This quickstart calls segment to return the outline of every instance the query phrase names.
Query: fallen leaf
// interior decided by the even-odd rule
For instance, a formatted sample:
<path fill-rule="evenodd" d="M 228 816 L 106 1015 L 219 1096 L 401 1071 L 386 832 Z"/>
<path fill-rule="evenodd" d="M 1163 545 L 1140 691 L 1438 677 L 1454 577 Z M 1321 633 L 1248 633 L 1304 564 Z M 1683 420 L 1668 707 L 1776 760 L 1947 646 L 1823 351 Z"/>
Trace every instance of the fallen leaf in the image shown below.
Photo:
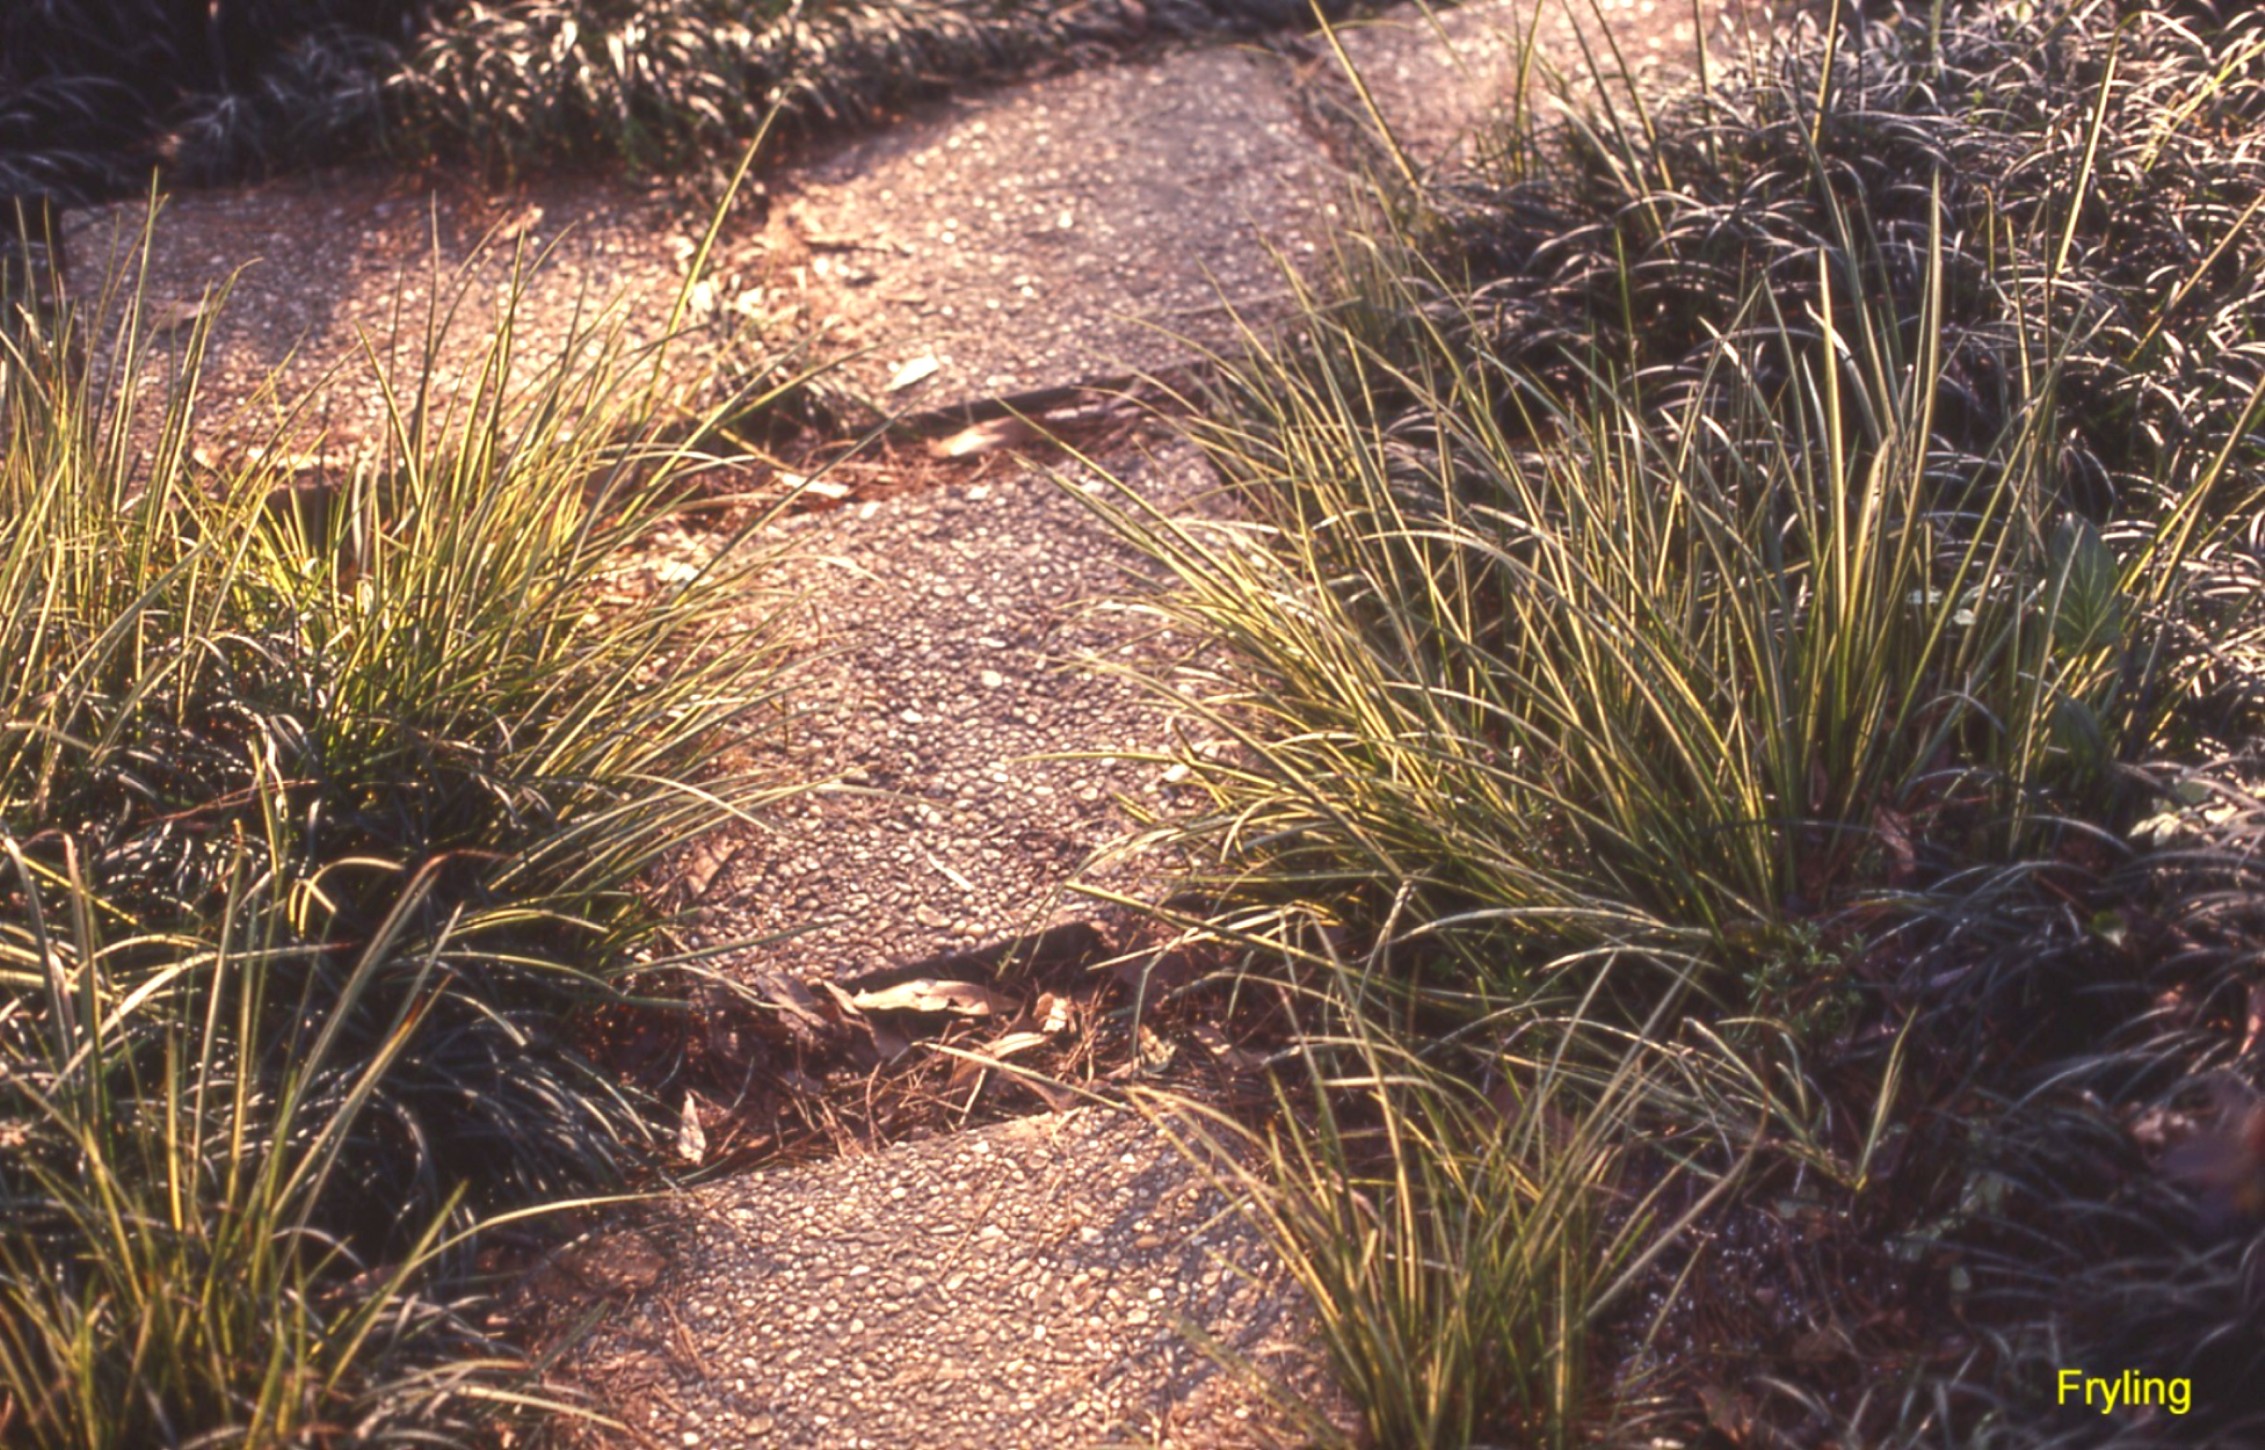
<path fill-rule="evenodd" d="M 1715 1385 L 1702 1385 L 1697 1392 L 1711 1428 L 1732 1447 L 1742 1447 L 1748 1443 L 1752 1417 L 1750 1408 L 1742 1397 Z"/>
<path fill-rule="evenodd" d="M 1046 1034 L 1030 1031 L 1019 1031 L 1006 1034 L 987 1046 L 984 1050 L 989 1057 L 1002 1060 L 1035 1047 L 1042 1046 L 1047 1040 Z"/>
<path fill-rule="evenodd" d="M 820 1009 L 821 1005 L 805 986 L 791 978 L 779 977 L 767 980 L 762 984 L 765 1001 L 812 1027 L 825 1027 L 829 1022 Z"/>
<path fill-rule="evenodd" d="M 790 1039 L 804 1049 L 814 1049 L 834 1038 L 840 1022 L 859 1020 L 853 1012 L 822 1001 L 801 984 L 788 978 L 777 978 L 765 982 L 761 989 L 764 1000 L 778 1010 L 775 1019 Z"/>
<path fill-rule="evenodd" d="M 844 1019 L 862 1018 L 862 1013 L 857 1003 L 848 992 L 831 980 L 819 979 L 814 985 L 827 996 L 838 1009 Z"/>
<path fill-rule="evenodd" d="M 207 307 L 202 303 L 167 300 L 157 302 L 146 308 L 143 315 L 145 327 L 150 334 L 160 336 L 187 328 L 202 320 L 207 315 Z"/>
<path fill-rule="evenodd" d="M 2207 1219 L 2221 1225 L 2254 1224 L 2265 1217 L 2265 1101 L 2234 1079 L 2214 1083 L 2215 1121 L 2172 1148 L 2161 1161 L 2162 1174 L 2194 1194 Z"/>
<path fill-rule="evenodd" d="M 1222 1065 L 1235 1072 L 1251 1072 L 1263 1066 L 1265 1059 L 1236 1045 L 1220 1028 L 1207 1023 L 1199 1023 L 1191 1029 L 1193 1037 Z"/>
<path fill-rule="evenodd" d="M 531 203 L 519 209 L 496 227 L 493 233 L 493 242 L 497 245 L 507 245 L 528 234 L 544 217 L 544 208 Z"/>
<path fill-rule="evenodd" d="M 820 981 L 819 985 L 840 1013 L 843 1020 L 863 1030 L 882 1060 L 893 1062 L 910 1050 L 910 1039 L 885 1024 L 868 1018 L 848 992 L 833 981 Z"/>
<path fill-rule="evenodd" d="M 952 1013 L 971 1016 L 986 1016 L 1013 1010 L 1014 1002 L 975 983 L 944 979 L 921 979 L 878 990 L 856 993 L 849 999 L 855 1007 L 864 1012 L 906 1011 L 924 1013 Z"/>
<path fill-rule="evenodd" d="M 679 1153 L 690 1165 L 699 1166 L 707 1152 L 707 1139 L 700 1121 L 697 1098 L 688 1092 L 684 1099 L 676 1145 Z"/>
<path fill-rule="evenodd" d="M 939 372 L 941 364 L 934 355 L 923 355 L 908 361 L 896 369 L 886 387 L 889 392 L 901 391 L 919 383 Z"/>
<path fill-rule="evenodd" d="M 946 460 L 979 455 L 1004 449 L 1027 446 L 1040 440 L 1040 432 L 1022 419 L 1006 417 L 975 424 L 929 445 L 932 455 Z"/>
<path fill-rule="evenodd" d="M 696 900 L 704 896 L 719 874 L 739 854 L 740 844 L 712 836 L 703 837 L 695 847 L 686 863 L 685 880 L 690 896 Z"/>
<path fill-rule="evenodd" d="M 1890 885 L 1905 886 L 1916 880 L 1917 864 L 1909 818 L 1889 808 L 1882 806 L 1875 809 L 1875 823 L 1879 837 L 1891 860 Z"/>
<path fill-rule="evenodd" d="M 650 1239 L 632 1229 L 577 1241 L 559 1252 L 552 1261 L 554 1266 L 590 1288 L 617 1293 L 639 1293 L 657 1285 L 666 1267 L 666 1258 Z"/>
<path fill-rule="evenodd" d="M 962 1092 L 981 1082 L 988 1082 L 990 1073 L 996 1068 L 1004 1078 L 1034 1093 L 1053 1110 L 1060 1111 L 1078 1102 L 1077 1091 L 1029 1070 L 1004 1067 L 1004 1058 L 1042 1043 L 1044 1039 L 1035 1033 L 1018 1032 L 1008 1034 L 979 1052 L 947 1049 L 956 1060 L 946 1086 L 947 1092 Z"/>
<path fill-rule="evenodd" d="M 851 487 L 829 479 L 814 478 L 783 470 L 778 475 L 779 481 L 791 492 L 800 494 L 806 492 L 829 500 L 838 501 L 848 498 L 852 492 Z"/>
<path fill-rule="evenodd" d="M 910 1040 L 884 1023 L 868 1021 L 867 1025 L 875 1049 L 885 1061 L 894 1062 L 910 1050 Z"/>
<path fill-rule="evenodd" d="M 2160 1153 L 2174 1143 L 2182 1141 L 2196 1130 L 2196 1122 L 2192 1115 L 2157 1104 L 2142 1110 L 2128 1123 L 2128 1130 L 2133 1140 L 2142 1150 L 2152 1154 Z"/>

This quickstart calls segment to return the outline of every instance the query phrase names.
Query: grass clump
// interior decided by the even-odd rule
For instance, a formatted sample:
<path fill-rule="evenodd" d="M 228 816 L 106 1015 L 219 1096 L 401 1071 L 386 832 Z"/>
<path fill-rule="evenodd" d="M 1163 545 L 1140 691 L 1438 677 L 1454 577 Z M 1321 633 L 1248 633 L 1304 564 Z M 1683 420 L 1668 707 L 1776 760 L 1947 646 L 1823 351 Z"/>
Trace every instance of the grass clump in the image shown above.
<path fill-rule="evenodd" d="M 2113 1347 L 2117 1321 L 2168 1326 L 2206 1300 L 2214 1317 L 2150 1346 L 2147 1363 L 2208 1362 L 2229 1405 L 2242 1395 L 2212 1346 L 2248 1322 L 2230 1251 L 2194 1273 L 2133 1268 L 2214 1249 L 2160 1142 L 2195 1131 L 2199 1074 L 2225 1058 L 2248 998 L 2230 946 L 2195 954 L 2178 855 L 2149 851 L 2166 802 L 2255 727 L 2259 411 L 2255 19 L 2146 5 L 1868 7 L 1661 101 L 1616 78 L 1556 131 L 1514 130 L 1485 174 L 1382 200 L 1377 233 L 1348 242 L 1336 289 L 1306 295 L 1291 332 L 1230 359 L 1195 438 L 1227 483 L 1238 517 L 1190 522 L 1122 506 L 1117 522 L 1170 576 L 1150 605 L 1206 644 L 1165 686 L 1229 747 L 1176 756 L 1195 803 L 1145 835 L 1186 861 L 1174 910 L 1296 1001 L 1321 1000 L 1314 1090 L 1283 1107 L 1242 1186 L 1307 1287 L 1371 1429 L 1388 1443 L 1466 1444 L 1535 1434 L 1604 1399 L 1676 1395 L 1640 1433 L 1758 1435 L 1764 1400 L 1863 1444 L 1989 1432 L 2012 1444 L 2052 1442 L 2047 1359 Z M 1626 1031 L 1650 1085 L 1626 1114 L 1570 1106 L 1569 1160 L 1622 1166 L 1559 1198 L 1535 1198 L 1551 1154 L 1477 1190 L 1487 1135 L 1438 1131 L 1438 1099 L 1480 1101 L 1513 1040 L 1536 1062 L 1568 1018 Z M 1522 1203 L 1553 1216 L 1508 1236 L 1653 1263 L 1647 1323 L 1614 1322 L 1608 1349 L 1568 1281 L 1512 1287 L 1447 1244 L 1392 1248 L 1379 1227 Z M 1811 1244 L 1829 1219 L 1846 1274 L 1789 1278 L 1760 1310 L 1744 1273 L 1708 1269 L 1709 1244 Z M 1803 1335 L 1872 1312 L 1865 1285 L 1888 1285 L 1919 1347 L 1847 1335 L 1859 1373 L 1830 1381 Z M 2083 1250 L 2041 1251 L 2058 1218 L 2114 1202 Z M 1481 1390 L 1587 1363 L 1579 1388 Z M 1426 1419 L 1405 1396 L 1453 1378 L 1429 1403 L 1485 1406 Z M 1751 1380 L 1709 1359 L 1749 1333 Z M 1438 1313 L 1374 1292 L 1418 1277 Z M 2127 1126 L 2154 1108 L 2155 1158 Z M 1510 1292 L 1527 1329 L 1486 1318 Z M 1704 1166 L 1676 1197 L 1643 1187 Z M 1349 1113 L 1383 1142 L 1348 1147 Z"/>
<path fill-rule="evenodd" d="M 1356 1431 L 1319 1407 L 1286 1401 L 1312 1445 L 1466 1445 L 1505 1440 L 1538 1447 L 1586 1443 L 1598 1412 L 1631 1426 L 1644 1419 L 1640 1403 L 1600 1407 L 1597 1353 L 1632 1318 L 1633 1295 L 1693 1197 L 1686 1175 L 1640 1164 L 1635 1141 L 1658 1132 L 1689 1154 L 1701 1204 L 1736 1182 L 1744 1165 L 1734 1157 L 1701 1169 L 1715 1154 L 1669 1111 L 1671 1070 L 1642 1039 L 1582 1017 L 1577 1005 L 1561 1016 L 1527 1003 L 1428 1041 L 1417 1028 L 1449 1024 L 1379 993 L 1380 959 L 1351 963 L 1333 954 L 1330 934 L 1309 921 L 1239 946 L 1309 968 L 1307 989 L 1294 992 L 1295 1072 L 1276 1084 L 1275 1121 L 1256 1127 L 1226 1112 L 1159 1093 L 1135 1094 L 1162 1130 L 1240 1202 L 1313 1306 L 1319 1339 L 1358 1418 Z"/>
<path fill-rule="evenodd" d="M 1444 281 L 1409 253 L 1386 253 L 1357 312 L 1308 315 L 1310 351 L 1235 372 L 1232 419 L 1199 432 L 1251 518 L 1214 527 L 1127 521 L 1184 587 L 1160 607 L 1234 647 L 1231 668 L 1209 678 L 1212 722 L 1248 747 L 1240 762 L 1199 772 L 1218 810 L 1169 834 L 1228 845 L 1210 887 L 1237 899 L 1278 889 L 1368 921 L 1412 888 L 1428 941 L 1505 988 L 1586 953 L 1636 947 L 1728 965 L 1789 948 L 1793 930 L 1892 878 L 1908 885 L 2011 850 L 2066 816 L 2109 820 L 2126 808 L 2116 768 L 2164 745 L 2207 670 L 2179 645 L 2234 623 L 2206 568 L 2212 510 L 2241 503 L 2223 449 L 2152 485 L 2172 505 L 2158 518 L 2094 525 L 2064 500 L 2049 443 L 2057 383 L 2043 369 L 1986 461 L 1993 487 L 1969 488 L 1930 442 L 1932 401 L 1943 381 L 1941 267 L 1931 267 L 1907 316 L 1845 291 L 1796 321 L 1758 290 L 1673 402 L 1667 380 L 1598 367 L 1564 393 L 1469 346 L 1478 320 L 1431 303 Z M 1413 321 L 1382 344 L 1363 331 L 1375 310 Z"/>
<path fill-rule="evenodd" d="M 583 326 L 525 389 L 512 388 L 513 306 L 461 388 L 436 391 L 438 314 L 411 371 L 372 378 L 387 399 L 384 443 L 342 476 L 291 478 L 291 424 L 265 448 L 201 463 L 199 387 L 208 318 L 168 356 L 152 342 L 129 287 L 8 336 L 0 380 L 0 642 L 15 667 L 0 693 L 0 1133 L 0 1418 L 12 1443 L 65 1446 L 420 1440 L 458 1435 L 517 1401 L 526 1363 L 485 1332 L 474 1253 L 481 1227 L 622 1185 L 654 1139 L 655 1108 L 582 1056 L 576 1023 L 625 1000 L 658 923 L 636 886 L 665 850 L 778 789 L 716 768 L 725 728 L 775 697 L 776 642 L 751 588 L 764 557 L 741 535 L 664 579 L 627 569 L 628 550 L 689 504 L 709 462 L 702 424 L 662 432 L 657 360 L 630 354 L 614 326 Z"/>
<path fill-rule="evenodd" d="M 132 193 L 147 185 L 151 165 L 179 163 L 189 181 L 243 175 L 263 167 L 328 159 L 367 148 L 377 137 L 382 82 L 404 43 L 437 9 L 429 0 L 170 0 L 50 0 L 0 9 L 0 194 L 50 193 L 70 197 Z"/>

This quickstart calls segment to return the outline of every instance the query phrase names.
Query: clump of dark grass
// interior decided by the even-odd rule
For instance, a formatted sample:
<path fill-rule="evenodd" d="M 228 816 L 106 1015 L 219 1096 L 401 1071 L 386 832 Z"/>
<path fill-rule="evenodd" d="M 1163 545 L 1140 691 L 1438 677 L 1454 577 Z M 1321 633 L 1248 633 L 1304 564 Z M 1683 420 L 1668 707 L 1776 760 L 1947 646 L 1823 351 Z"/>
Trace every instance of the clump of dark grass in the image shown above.
<path fill-rule="evenodd" d="M 525 387 L 513 387 L 513 304 L 461 388 L 436 389 L 438 310 L 402 372 L 371 364 L 389 435 L 342 477 L 291 479 L 292 423 L 261 449 L 200 463 L 197 391 L 210 318 L 176 344 L 153 343 L 132 288 L 114 288 L 0 343 L 0 638 L 13 667 L 0 693 L 0 1103 L 0 1410 L 14 1439 L 35 1445 L 263 1444 L 453 1436 L 516 1398 L 524 1364 L 474 1326 L 473 1245 L 480 1226 L 619 1186 L 647 1154 L 657 1109 L 576 1051 L 576 1022 L 632 999 L 624 975 L 651 965 L 656 924 L 638 883 L 674 844 L 762 802 L 777 786 L 715 769 L 726 726 L 774 698 L 777 651 L 750 526 L 666 581 L 624 570 L 627 552 L 698 499 L 713 425 L 744 399 L 685 425 L 661 407 L 662 359 L 633 353 L 605 318 L 582 327 Z"/>
<path fill-rule="evenodd" d="M 1659 100 L 1648 110 L 1606 106 L 1577 115 L 1540 153 L 1532 136 L 1493 149 L 1494 174 L 1439 195 L 1426 218 L 1432 256 L 1463 278 L 1490 353 L 1518 365 L 1561 374 L 1588 347 L 1633 370 L 1661 369 L 1689 385 L 1752 289 L 1766 289 L 1789 319 L 1813 315 L 1827 286 L 1900 299 L 1896 326 L 1909 329 L 1939 229 L 1944 366 L 1929 420 L 1945 466 L 1970 479 L 1990 477 L 1989 450 L 2030 406 L 2030 383 L 2048 366 L 2056 384 L 2051 478 L 2070 504 L 2095 519 L 2148 511 L 2166 463 L 2246 440 L 2242 417 L 2263 373 L 2255 330 L 2265 245 L 2254 224 L 2265 175 L 2244 137 L 2265 113 L 2265 29 L 2253 11 L 2217 18 L 2156 4 L 2074 3 L 2034 8 L 1987 4 L 1851 6 L 1839 32 L 1814 31 L 1707 88 Z"/>
<path fill-rule="evenodd" d="M 0 10 L 0 193 L 43 192 L 81 199 L 136 191 L 147 185 L 151 166 L 179 160 L 187 181 L 253 174 L 262 166 L 325 159 L 370 147 L 380 135 L 379 85 L 403 43 L 437 8 L 426 0 L 180 0 L 52 0 Z"/>
<path fill-rule="evenodd" d="M 606 159 L 645 173 L 704 179 L 718 157 L 737 153 L 757 117 L 777 108 L 790 127 L 822 129 L 865 123 L 912 99 L 938 92 L 947 76 L 961 81 L 1003 78 L 1045 65 L 1091 58 L 1150 37 L 1297 24 L 1309 12 L 1278 0 L 1195 0 L 1152 8 L 1123 4 L 1061 5 L 1042 0 L 875 0 L 788 6 L 768 0 L 651 0 L 609 8 L 550 0 L 518 0 L 511 4 L 473 9 L 430 32 L 387 84 L 401 144 L 419 152 L 471 156 L 493 170 L 510 171 L 565 160 Z"/>
<path fill-rule="evenodd" d="M 1951 1178 L 1929 1214 L 1903 1225 L 1905 1251 L 1954 1275 L 1960 1321 L 1974 1333 L 1971 1351 L 1957 1372 L 1915 1376 L 1904 1399 L 1885 1397 L 1845 1414 L 1849 1435 L 1879 1444 L 1967 1443 L 2006 1446 L 2241 1444 L 2258 1434 L 2258 1214 L 2265 1177 L 2253 1051 L 2260 1028 L 2256 951 L 2261 927 L 2255 749 L 2249 746 L 2152 768 L 2158 812 L 2092 860 L 2064 857 L 1942 884 L 1905 922 L 1911 975 L 1934 980 L 1918 1024 L 1937 1044 L 1966 1126 L 1932 1164 Z M 2189 1383 L 2187 1412 L 2107 1415 L 2061 1402 L 2059 1374 L 2082 1365 Z"/>
<path fill-rule="evenodd" d="M 453 1195 L 376 1235 L 341 1231 L 362 1158 L 384 1149 L 376 1088 L 414 1052 L 422 1011 L 449 990 L 429 946 L 400 993 L 375 1011 L 385 1032 L 374 1055 L 348 1057 L 357 1019 L 399 939 L 381 936 L 337 979 L 312 971 L 288 913 L 249 872 L 229 874 L 210 940 L 103 931 L 122 914 L 71 881 L 46 880 L 10 840 L 16 887 L 0 947 L 9 1161 L 0 1179 L 0 1397 L 12 1443 L 43 1446 L 180 1444 L 217 1431 L 244 1445 L 301 1443 L 312 1435 L 381 1444 L 470 1434 L 516 1391 L 525 1360 L 480 1329 L 477 1300 L 442 1265 L 465 1248 Z M 430 876 L 402 884 L 405 912 L 422 905 Z M 28 903 L 43 895 L 73 914 L 54 922 Z"/>
<path fill-rule="evenodd" d="M 378 154 L 472 162 L 499 178 L 550 165 L 604 162 L 712 194 L 764 116 L 779 113 L 791 129 L 819 130 L 866 122 L 953 84 L 999 79 L 1121 51 L 1151 38 L 1254 31 L 1303 23 L 1311 11 L 1288 0 L 1176 0 L 1156 5 L 1019 0 L 635 0 L 513 0 L 493 5 L 401 0 L 329 0 L 306 6 L 271 0 L 224 0 L 216 9 L 151 0 L 69 0 L 0 16 L 0 193 L 39 191 L 86 197 L 138 190 L 155 164 L 193 185 Z"/>

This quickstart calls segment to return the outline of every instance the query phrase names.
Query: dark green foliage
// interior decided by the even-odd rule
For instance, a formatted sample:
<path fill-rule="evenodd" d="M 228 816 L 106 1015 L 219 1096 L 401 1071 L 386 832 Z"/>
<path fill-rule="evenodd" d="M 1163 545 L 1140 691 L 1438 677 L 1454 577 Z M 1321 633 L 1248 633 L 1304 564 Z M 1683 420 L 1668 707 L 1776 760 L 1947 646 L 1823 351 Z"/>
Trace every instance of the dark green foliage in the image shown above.
<path fill-rule="evenodd" d="M 144 189 L 151 166 L 181 156 L 193 176 L 244 171 L 252 162 L 329 154 L 342 144 L 367 147 L 376 121 L 374 90 L 398 45 L 428 16 L 431 0 L 85 0 L 29 0 L 0 8 L 0 193 L 34 189 L 80 199 Z"/>
<path fill-rule="evenodd" d="M 138 192 L 155 164 L 194 184 L 391 151 L 477 162 L 500 174 L 557 162 L 600 160 L 712 186 L 772 107 L 809 128 L 862 122 L 908 99 L 969 81 L 1000 78 L 1161 37 L 1302 24 L 1311 11 L 1293 0 L 1080 0 L 816 0 L 517 0 L 477 6 L 446 0 L 224 0 L 208 13 L 205 0 L 43 0 L 0 9 L 0 192 L 41 189 L 79 197 Z"/>
<path fill-rule="evenodd" d="M 2265 161 L 2245 139 L 2265 115 L 2265 18 L 2244 7 L 2213 24 L 2184 7 L 2090 1 L 2038 10 L 1990 4 L 1874 4 L 1835 39 L 1816 35 L 1707 92 L 1668 98 L 1646 117 L 1605 107 L 1558 138 L 1572 164 L 1526 165 L 1442 199 L 1436 254 L 1468 273 L 1490 351 L 1512 364 L 1562 371 L 1593 344 L 1605 360 L 1690 383 L 1753 289 L 1765 289 L 1786 318 L 1810 319 L 1826 281 L 1850 294 L 1893 299 L 1910 350 L 1938 194 L 1943 212 L 1946 364 L 1932 419 L 1942 474 L 1971 479 L 2026 405 L 2023 374 L 2055 373 L 2054 473 L 2065 501 L 2096 519 L 2152 506 L 2142 495 L 2171 459 L 2214 451 L 2228 441 L 2265 369 L 2265 231 L 2252 207 L 2265 191 Z M 1765 348 L 1753 358 L 1764 377 L 1783 374 Z"/>

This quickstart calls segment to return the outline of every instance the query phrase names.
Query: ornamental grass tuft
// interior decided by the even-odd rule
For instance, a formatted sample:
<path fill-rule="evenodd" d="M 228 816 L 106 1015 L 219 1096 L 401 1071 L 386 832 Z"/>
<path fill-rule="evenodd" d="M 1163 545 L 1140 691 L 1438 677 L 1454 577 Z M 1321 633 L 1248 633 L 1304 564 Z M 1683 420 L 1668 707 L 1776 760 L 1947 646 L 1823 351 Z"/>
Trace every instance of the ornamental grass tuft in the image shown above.
<path fill-rule="evenodd" d="M 203 448 L 210 313 L 183 337 L 159 340 L 129 279 L 48 319 L 20 311 L 0 355 L 0 798 L 0 1421 L 11 1444 L 46 1446 L 434 1442 L 544 1403 L 523 1356 L 491 1337 L 475 1260 L 483 1230 L 623 1187 L 657 1140 L 659 1109 L 582 1055 L 579 1023 L 636 997 L 627 974 L 656 965 L 656 917 L 638 886 L 666 850 L 785 788 L 719 768 L 728 728 L 776 700 L 780 642 L 762 593 L 761 519 L 685 568 L 648 577 L 634 551 L 693 503 L 715 464 L 709 430 L 746 398 L 685 424 L 661 406 L 663 365 L 601 316 L 513 386 L 516 294 L 461 386 L 435 385 L 446 287 L 398 372 L 368 357 L 386 434 L 365 456 L 315 477 L 296 476 L 299 408 L 262 447 Z"/>

